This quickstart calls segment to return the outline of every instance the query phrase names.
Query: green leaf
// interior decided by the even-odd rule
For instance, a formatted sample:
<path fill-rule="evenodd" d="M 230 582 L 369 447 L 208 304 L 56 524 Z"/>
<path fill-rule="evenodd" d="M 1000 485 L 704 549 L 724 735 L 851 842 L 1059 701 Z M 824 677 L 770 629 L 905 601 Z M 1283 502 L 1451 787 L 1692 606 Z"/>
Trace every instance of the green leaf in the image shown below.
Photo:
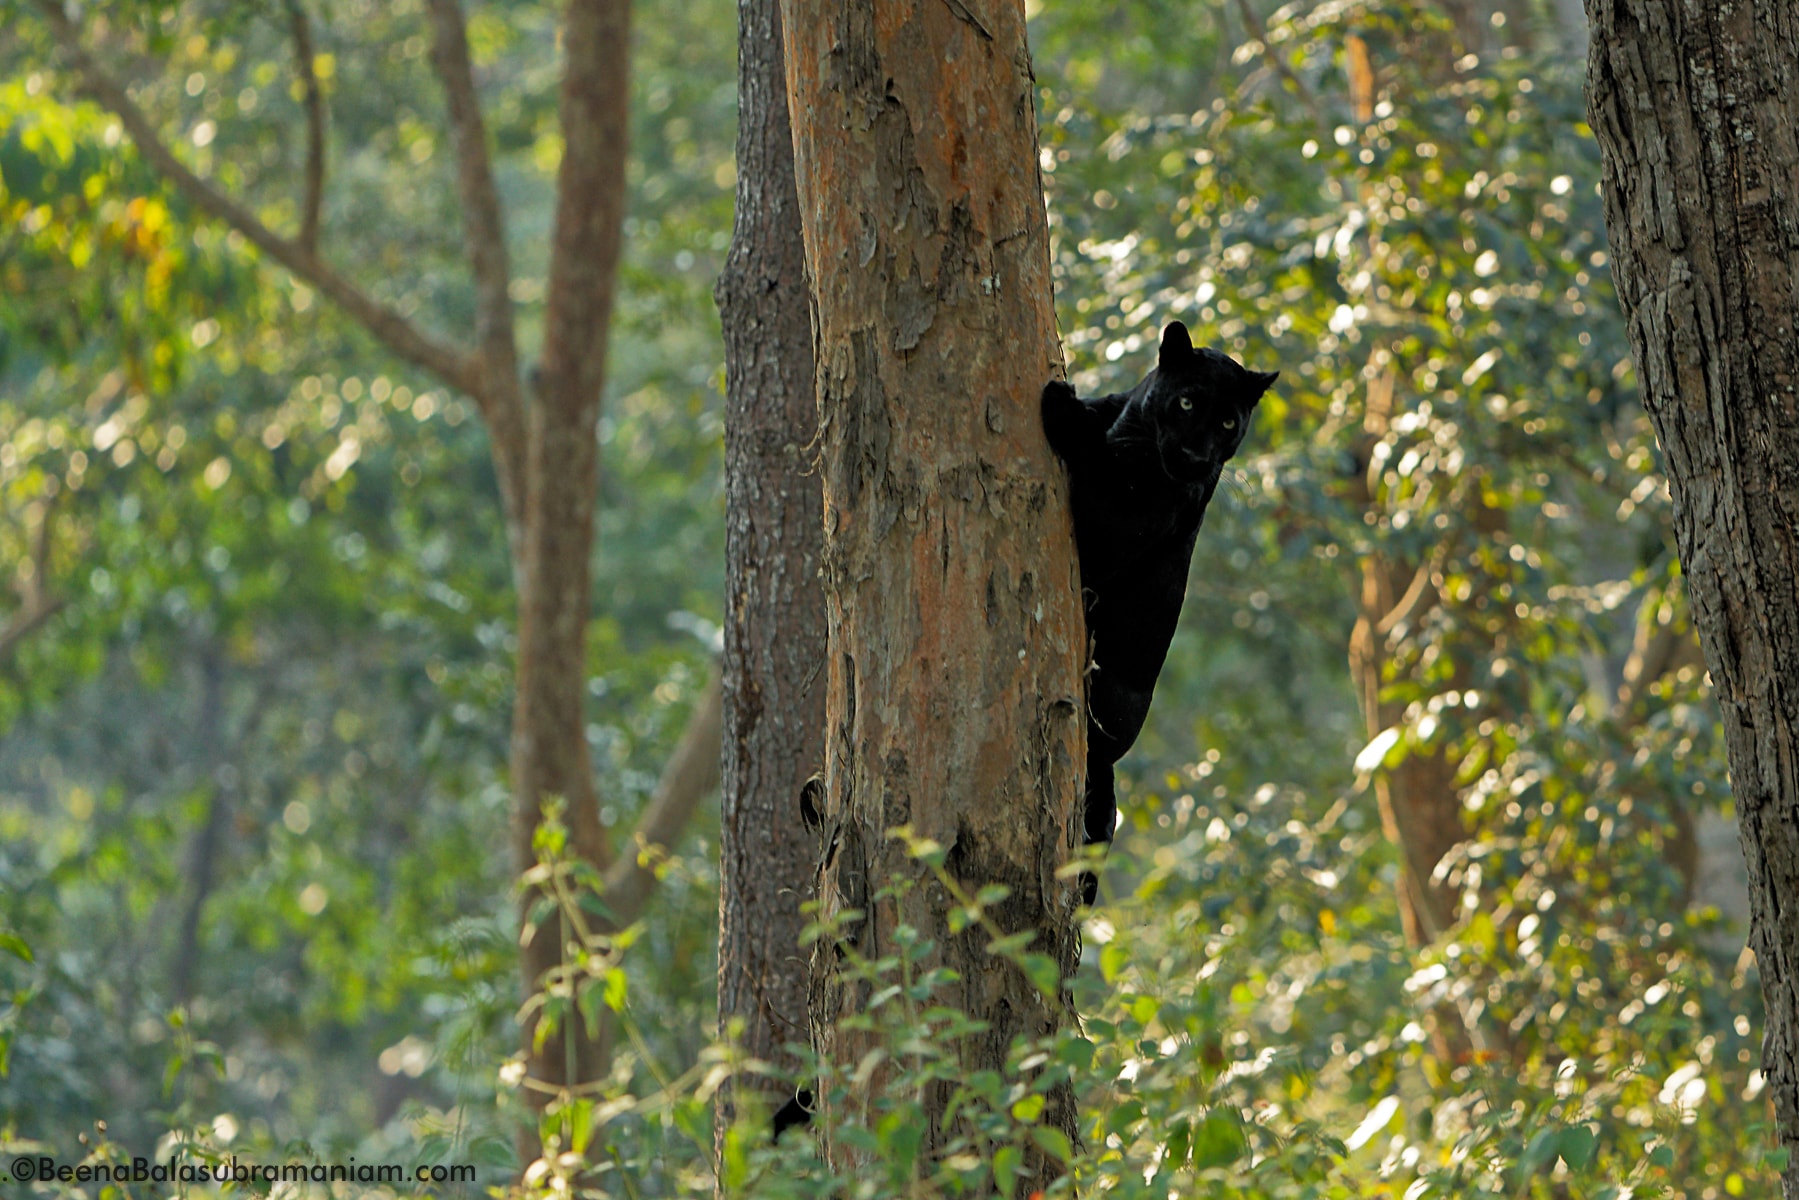
<path fill-rule="evenodd" d="M 1565 1131 L 1561 1129 L 1545 1129 L 1539 1131 L 1531 1138 L 1519 1160 L 1519 1170 L 1522 1175 L 1528 1175 L 1541 1167 L 1553 1162 L 1559 1150 L 1560 1138 Z"/>
<path fill-rule="evenodd" d="M 1083 1072 L 1091 1069 L 1096 1049 L 1093 1042 L 1083 1037 L 1076 1036 L 1067 1038 L 1058 1045 L 1056 1053 L 1059 1060 L 1070 1067 Z"/>
<path fill-rule="evenodd" d="M 1558 1141 L 1558 1153 L 1569 1167 L 1577 1170 L 1583 1168 L 1591 1161 L 1597 1145 L 1597 1133 L 1588 1125 L 1574 1125 L 1563 1130 Z"/>
<path fill-rule="evenodd" d="M 1044 1151 L 1063 1163 L 1070 1163 L 1074 1157 L 1074 1149 L 1071 1141 L 1063 1131 L 1052 1126 L 1038 1124 L 1031 1127 L 1031 1134 L 1033 1139 Z"/>
<path fill-rule="evenodd" d="M 1002 957 L 1013 957 L 1019 954 L 1036 938 L 1035 931 L 1026 930 L 996 938 L 986 946 L 988 953 Z"/>
<path fill-rule="evenodd" d="M 1035 953 L 1027 953 L 1021 957 L 1020 965 L 1034 986 L 1043 994 L 1053 996 L 1060 988 L 1062 981 L 1062 973 L 1059 965 L 1051 956 Z"/>
<path fill-rule="evenodd" d="M 880 1139 L 886 1148 L 891 1162 L 903 1170 L 909 1171 L 918 1154 L 925 1131 L 925 1123 L 916 1105 L 906 1105 L 884 1118 L 880 1126 Z"/>
<path fill-rule="evenodd" d="M 1192 1157 L 1194 1168 L 1201 1169 L 1225 1165 L 1237 1161 L 1249 1148 L 1236 1112 L 1220 1107 L 1214 1107 L 1192 1132 Z"/>
<path fill-rule="evenodd" d="M 590 1031 L 598 1031 L 600 1009 L 607 1001 L 610 990 L 610 979 L 602 983 L 598 981 L 585 981 L 579 984 L 577 995 L 577 1009 L 584 1028 Z"/>
<path fill-rule="evenodd" d="M 623 1013 L 626 1004 L 628 985 L 627 973 L 621 967 L 613 967 L 608 970 L 605 977 L 604 998 L 606 1005 L 616 1013 Z"/>
<path fill-rule="evenodd" d="M 1017 1146 L 1009 1144 L 1000 1148 L 994 1155 L 992 1171 L 996 1188 L 1003 1194 L 1010 1194 L 1012 1183 L 1022 1171 L 1022 1153 Z"/>
<path fill-rule="evenodd" d="M 1179 1168 L 1186 1164 L 1192 1151 L 1193 1129 L 1191 1123 L 1180 1120 L 1166 1139 L 1161 1164 L 1163 1169 Z"/>
<path fill-rule="evenodd" d="M 1132 1127 L 1145 1117 L 1145 1109 L 1141 1102 L 1134 1100 L 1128 1100 L 1115 1106 L 1104 1116 L 1104 1124 L 1108 1132 L 1118 1134 L 1122 1136 L 1132 1131 Z"/>
<path fill-rule="evenodd" d="M 471 1161 L 479 1165 L 514 1170 L 518 1168 L 518 1158 L 514 1142 L 510 1137 L 486 1136 L 475 1138 L 469 1145 L 468 1154 Z"/>

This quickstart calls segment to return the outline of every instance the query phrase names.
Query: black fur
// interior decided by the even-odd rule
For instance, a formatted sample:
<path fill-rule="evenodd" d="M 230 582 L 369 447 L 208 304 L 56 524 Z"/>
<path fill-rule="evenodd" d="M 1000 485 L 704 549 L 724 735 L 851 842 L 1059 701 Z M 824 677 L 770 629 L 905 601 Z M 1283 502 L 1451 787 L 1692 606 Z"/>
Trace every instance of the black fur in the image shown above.
<path fill-rule="evenodd" d="M 804 1128 L 809 1126 L 813 1113 L 813 1097 L 810 1089 L 802 1088 L 775 1113 L 773 1118 L 771 1140 L 778 1141 L 783 1133 L 792 1128 Z"/>
<path fill-rule="evenodd" d="M 1042 415 L 1048 442 L 1068 467 L 1092 661 L 1088 687 L 1088 779 L 1085 800 L 1085 843 L 1111 842 L 1117 817 L 1112 768 L 1138 737 L 1178 619 L 1197 533 L 1225 463 L 1239 450 L 1259 399 L 1279 374 L 1248 371 L 1218 349 L 1193 350 L 1186 326 L 1174 321 L 1164 331 L 1155 368 L 1129 392 L 1083 401 L 1065 381 L 1051 381 L 1042 394 Z M 1098 880 L 1086 874 L 1081 881 L 1085 903 L 1094 903 Z"/>

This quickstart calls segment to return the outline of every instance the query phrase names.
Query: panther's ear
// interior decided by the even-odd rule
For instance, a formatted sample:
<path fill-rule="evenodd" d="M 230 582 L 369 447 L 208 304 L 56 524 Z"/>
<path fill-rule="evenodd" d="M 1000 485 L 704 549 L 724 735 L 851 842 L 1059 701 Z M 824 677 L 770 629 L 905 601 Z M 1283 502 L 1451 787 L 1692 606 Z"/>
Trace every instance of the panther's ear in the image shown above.
<path fill-rule="evenodd" d="M 1164 329 L 1159 352 L 1159 361 L 1168 362 L 1171 356 L 1184 357 L 1192 354 L 1192 346 L 1187 328 L 1179 321 L 1173 321 Z"/>
<path fill-rule="evenodd" d="M 1280 371 L 1265 372 L 1249 372 L 1254 395 L 1258 398 L 1279 378 Z"/>

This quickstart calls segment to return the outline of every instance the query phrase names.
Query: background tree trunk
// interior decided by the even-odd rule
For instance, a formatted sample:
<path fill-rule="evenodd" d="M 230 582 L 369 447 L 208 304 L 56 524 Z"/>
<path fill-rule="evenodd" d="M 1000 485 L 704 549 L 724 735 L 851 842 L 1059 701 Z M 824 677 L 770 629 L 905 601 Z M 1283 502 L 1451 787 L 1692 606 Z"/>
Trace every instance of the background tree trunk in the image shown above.
<path fill-rule="evenodd" d="M 808 1039 L 800 903 L 811 893 L 817 858 L 817 837 L 801 820 L 798 796 L 804 783 L 823 763 L 826 625 L 821 581 L 822 497 L 813 444 L 817 413 L 811 323 L 787 104 L 778 0 L 740 0 L 736 223 L 732 247 L 717 287 L 726 358 L 726 597 L 718 1003 L 721 1031 L 736 1019 L 744 1024 L 738 1043 L 746 1053 L 790 1071 L 798 1063 L 784 1046 Z M 736 1116 L 731 1084 L 719 1093 L 717 1128 L 721 1138 Z M 771 1108 L 789 1097 L 774 1086 L 764 1089 Z"/>
<path fill-rule="evenodd" d="M 628 101 L 629 0 L 571 0 L 563 28 L 564 71 L 559 104 L 566 144 L 558 174 L 552 255 L 546 288 L 544 340 L 528 427 L 517 674 L 511 760 L 516 848 L 521 871 L 534 863 L 533 841 L 545 799 L 561 798 L 573 858 L 604 868 L 610 857 L 599 813 L 586 737 L 586 627 L 591 615 L 592 558 L 598 491 L 597 430 L 624 210 Z M 541 1106 L 554 1091 L 602 1078 L 608 1059 L 607 1031 L 572 1016 L 539 1051 L 534 1016 L 525 1022 L 524 1044 L 531 1057 L 532 1100 Z M 559 919 L 551 916 L 523 944 L 521 969 L 528 994 L 565 958 L 567 936 Z M 524 902 L 526 924 L 537 896 L 527 892 Z"/>
<path fill-rule="evenodd" d="M 1791 1153 L 1784 1177 L 1784 1196 L 1799 1199 L 1799 906 L 1799 677 L 1799 336 L 1799 15 L 1788 0 L 1751 0 L 1727 6 L 1691 0 L 1589 0 L 1591 118 L 1603 152 L 1607 218 L 1618 294 L 1629 322 L 1647 407 L 1662 445 L 1674 503 L 1675 531 L 1700 641 L 1720 699 L 1751 900 L 1751 935 L 1761 974 L 1767 1019 L 1763 1061 L 1781 1142 Z"/>
<path fill-rule="evenodd" d="M 1426 947 L 1448 930 L 1456 913 L 1456 890 L 1433 876 L 1438 863 L 1466 837 L 1452 765 L 1439 753 L 1410 755 L 1394 769 L 1376 771 L 1374 783 L 1384 834 L 1402 851 L 1397 903 L 1409 946 Z M 1348 650 L 1349 665 L 1369 739 L 1402 722 L 1406 705 L 1382 700 L 1394 641 L 1418 626 L 1420 618 L 1440 601 L 1432 579 L 1435 565 L 1370 553 L 1359 564 L 1359 587 L 1355 595 L 1357 615 Z M 1387 435 L 1394 415 L 1396 379 L 1390 369 L 1377 372 L 1368 385 L 1363 424 L 1367 448 Z M 1370 514 L 1381 508 L 1365 454 L 1348 489 L 1352 502 Z"/>
<path fill-rule="evenodd" d="M 1440 0 L 1440 6 L 1455 25 L 1458 40 L 1465 51 L 1482 54 L 1488 50 L 1492 34 L 1490 16 L 1493 6 L 1486 0 Z"/>
<path fill-rule="evenodd" d="M 948 931 L 946 891 L 887 832 L 903 824 L 947 847 L 947 871 L 971 890 L 996 882 L 1011 892 L 991 913 L 1006 931 L 1035 931 L 1035 947 L 1071 971 L 1077 954 L 1073 882 L 1055 875 L 1072 853 L 1084 747 L 1080 674 L 1086 647 L 1064 478 L 1040 429 L 1039 392 L 1060 370 L 1023 3 L 989 0 L 910 6 L 783 0 L 797 179 L 809 272 L 815 286 L 825 516 L 824 573 L 830 637 L 824 786 L 827 852 L 818 887 L 825 916 L 853 907 L 866 914 L 849 936 L 868 960 L 893 951 L 895 926 L 910 925 L 935 942 L 934 958 L 961 973 L 943 1000 L 991 1023 L 989 1034 L 962 1047 L 967 1070 L 1002 1068 L 1013 1037 L 1050 1032 L 1062 1018 L 1059 1006 L 986 953 L 987 933 Z M 811 1016 L 816 1045 L 839 1064 L 858 1060 L 867 1038 L 837 1024 L 865 1002 L 827 949 L 816 955 Z M 925 1158 L 945 1142 L 941 1094 L 926 1096 Z M 1044 1117 L 1073 1134 L 1073 1102 L 1063 1093 Z M 880 1078 L 849 1098 L 852 1118 L 864 1114 Z M 1037 1187 L 1057 1173 L 1041 1160 L 1029 1166 Z M 882 890 L 906 880 L 915 885 L 901 897 Z"/>

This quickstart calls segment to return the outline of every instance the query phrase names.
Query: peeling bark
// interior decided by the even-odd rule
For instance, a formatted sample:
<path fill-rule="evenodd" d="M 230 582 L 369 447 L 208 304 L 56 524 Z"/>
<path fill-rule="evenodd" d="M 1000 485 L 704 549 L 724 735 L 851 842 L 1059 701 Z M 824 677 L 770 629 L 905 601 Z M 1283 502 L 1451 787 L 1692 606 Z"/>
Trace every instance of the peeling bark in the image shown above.
<path fill-rule="evenodd" d="M 1629 323 L 1645 401 L 1663 450 L 1672 495 L 1676 538 L 1694 620 L 1720 702 L 1751 903 L 1750 943 L 1758 959 L 1766 1007 L 1763 1061 L 1780 1141 L 1791 1152 L 1782 1187 L 1787 1200 L 1799 1200 L 1799 640 L 1799 337 L 1799 13 L 1788 0 L 1588 0 L 1591 120 L 1603 153 L 1605 199 L 1617 290 Z"/>

